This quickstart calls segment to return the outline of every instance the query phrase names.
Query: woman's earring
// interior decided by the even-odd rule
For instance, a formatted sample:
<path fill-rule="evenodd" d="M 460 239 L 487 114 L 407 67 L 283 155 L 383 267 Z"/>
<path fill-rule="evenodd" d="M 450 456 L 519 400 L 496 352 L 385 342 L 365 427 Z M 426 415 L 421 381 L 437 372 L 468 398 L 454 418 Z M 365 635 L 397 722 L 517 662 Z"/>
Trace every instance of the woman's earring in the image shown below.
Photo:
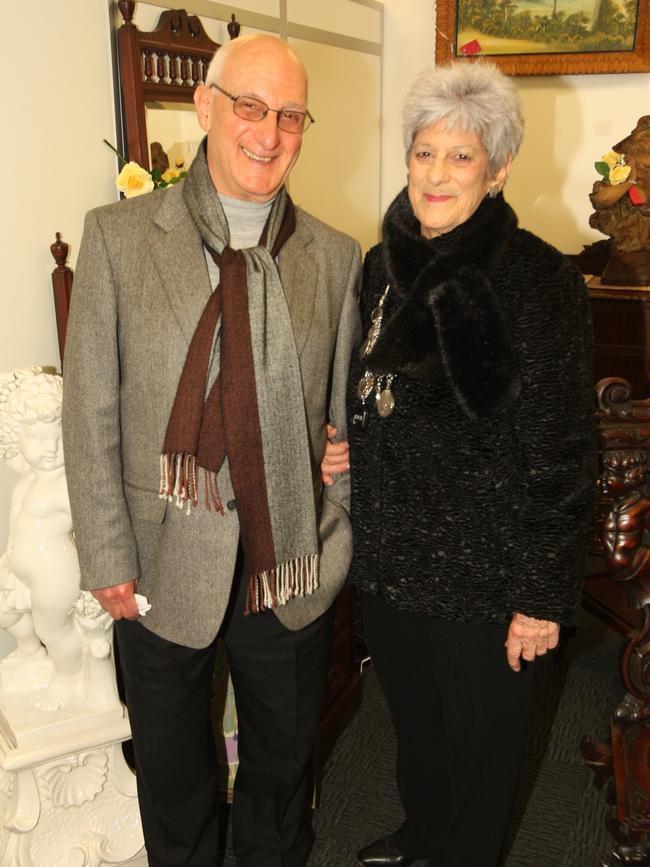
<path fill-rule="evenodd" d="M 494 198 L 499 194 L 500 190 L 499 186 L 494 186 L 489 189 L 487 194 L 490 198 Z"/>

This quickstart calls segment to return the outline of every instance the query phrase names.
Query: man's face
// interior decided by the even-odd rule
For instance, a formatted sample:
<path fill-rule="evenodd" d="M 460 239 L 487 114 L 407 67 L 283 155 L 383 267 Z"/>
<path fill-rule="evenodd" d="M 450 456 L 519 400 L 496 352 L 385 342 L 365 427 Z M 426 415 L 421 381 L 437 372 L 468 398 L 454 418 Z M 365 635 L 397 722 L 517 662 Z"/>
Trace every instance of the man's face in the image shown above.
<path fill-rule="evenodd" d="M 257 203 L 267 202 L 275 196 L 284 183 L 299 155 L 303 135 L 289 133 L 278 129 L 276 112 L 270 112 L 259 122 L 245 120 L 234 114 L 232 101 L 215 89 L 197 88 L 195 99 L 199 121 L 208 134 L 207 157 L 210 174 L 218 191 L 227 196 Z M 226 63 L 218 84 L 231 95 L 255 97 L 275 109 L 291 108 L 306 111 L 307 86 L 304 70 L 279 41 L 264 40 L 243 45 Z"/>

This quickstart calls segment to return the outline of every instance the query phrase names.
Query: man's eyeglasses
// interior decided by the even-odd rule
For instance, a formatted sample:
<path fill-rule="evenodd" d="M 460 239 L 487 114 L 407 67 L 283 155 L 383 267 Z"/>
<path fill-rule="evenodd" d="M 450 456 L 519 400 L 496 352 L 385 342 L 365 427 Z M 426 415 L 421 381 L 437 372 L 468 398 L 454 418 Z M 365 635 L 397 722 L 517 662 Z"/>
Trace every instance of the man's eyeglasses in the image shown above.
<path fill-rule="evenodd" d="M 297 134 L 302 133 L 315 121 L 309 111 L 301 111 L 288 108 L 282 109 L 272 109 L 262 101 L 252 97 L 242 95 L 236 96 L 232 95 L 215 83 L 209 86 L 232 100 L 234 114 L 243 119 L 254 122 L 262 121 L 270 111 L 277 114 L 277 123 L 280 130 L 290 133 Z"/>

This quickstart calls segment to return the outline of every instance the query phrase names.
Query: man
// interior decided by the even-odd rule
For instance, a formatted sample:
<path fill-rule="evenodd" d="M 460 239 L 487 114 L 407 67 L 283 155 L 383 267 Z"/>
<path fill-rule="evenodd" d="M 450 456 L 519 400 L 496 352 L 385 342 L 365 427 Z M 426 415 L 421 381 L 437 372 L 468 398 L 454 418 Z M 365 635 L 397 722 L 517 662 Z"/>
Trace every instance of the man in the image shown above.
<path fill-rule="evenodd" d="M 209 712 L 216 635 L 224 637 L 239 715 L 239 766 L 232 809 L 233 841 L 238 864 L 248 867 L 297 867 L 306 863 L 311 840 L 306 824 L 310 754 L 324 694 L 335 597 L 345 577 L 351 552 L 347 479 L 340 475 L 324 490 L 319 470 L 330 420 L 345 439 L 344 391 L 350 355 L 359 331 L 356 294 L 360 255 L 356 243 L 293 206 L 284 189 L 308 122 L 306 72 L 287 45 L 272 36 L 240 37 L 219 50 L 194 98 L 199 122 L 208 135 L 183 184 L 90 212 L 78 261 L 65 357 L 64 438 L 69 489 L 84 583 L 114 618 L 134 740 L 142 819 L 150 867 L 214 867 L 217 859 L 217 775 Z M 135 589 L 153 606 L 139 621 Z"/>

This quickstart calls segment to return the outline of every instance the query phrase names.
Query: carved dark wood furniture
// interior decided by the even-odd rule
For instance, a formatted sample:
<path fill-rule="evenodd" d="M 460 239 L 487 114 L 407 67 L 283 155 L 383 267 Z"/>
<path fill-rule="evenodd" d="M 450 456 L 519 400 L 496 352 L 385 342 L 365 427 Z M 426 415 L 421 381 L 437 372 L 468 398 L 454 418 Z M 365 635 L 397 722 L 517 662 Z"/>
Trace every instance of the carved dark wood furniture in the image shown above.
<path fill-rule="evenodd" d="M 608 377 L 619 377 L 629 381 L 632 391 L 632 397 L 644 397 L 650 394 L 650 288 L 632 288 L 612 287 L 602 284 L 598 277 L 592 277 L 588 283 L 594 328 L 594 383 Z M 626 635 L 638 625 L 639 613 L 629 606 L 622 588 L 610 578 L 609 573 L 603 568 L 600 574 L 591 574 L 584 584 L 583 599 L 585 605 L 621 634 Z M 604 502 L 600 504 L 600 513 L 609 508 Z M 596 541 L 595 548 L 600 550 L 600 542 Z M 600 534 L 596 527 L 595 534 Z"/>
<path fill-rule="evenodd" d="M 597 277 L 588 281 L 594 327 L 594 382 L 607 377 L 622 377 L 631 384 L 633 397 L 646 397 L 650 390 L 650 288 L 616 288 L 603 285 Z"/>
<path fill-rule="evenodd" d="M 631 399 L 631 385 L 623 378 L 611 377 L 599 381 L 597 388 L 599 425 L 602 453 L 602 484 L 611 502 L 603 524 L 603 553 L 608 570 L 636 616 L 637 627 L 628 638 L 620 668 L 627 695 L 615 711 L 611 726 L 611 745 L 584 739 L 581 753 L 594 770 L 599 786 L 609 780 L 609 801 L 617 808 L 608 828 L 618 842 L 603 867 L 626 864 L 650 865 L 650 489 L 649 478 L 650 456 L 650 398 L 643 400 Z"/>
<path fill-rule="evenodd" d="M 118 0 L 118 6 L 125 22 L 118 30 L 118 49 L 119 77 L 123 115 L 125 157 L 150 169 L 150 159 L 146 123 L 145 102 L 192 102 L 194 87 L 204 82 L 210 60 L 219 46 L 208 37 L 199 18 L 182 10 L 169 10 L 162 13 L 155 30 L 148 32 L 140 31 L 132 22 L 136 4 L 135 0 Z M 233 36 L 239 33 L 233 16 L 228 32 Z"/>
<path fill-rule="evenodd" d="M 328 689 L 317 732 L 314 754 L 314 806 L 318 801 L 323 764 L 337 739 L 356 713 L 361 700 L 361 671 L 356 656 L 354 629 L 355 595 L 351 587 L 345 587 L 339 595 L 336 604 L 334 634 L 328 678 Z M 57 266 L 52 273 L 53 290 L 61 359 L 62 362 L 73 281 L 73 272 L 66 264 L 69 246 L 61 240 L 61 234 L 56 232 L 56 242 L 50 247 Z"/>

